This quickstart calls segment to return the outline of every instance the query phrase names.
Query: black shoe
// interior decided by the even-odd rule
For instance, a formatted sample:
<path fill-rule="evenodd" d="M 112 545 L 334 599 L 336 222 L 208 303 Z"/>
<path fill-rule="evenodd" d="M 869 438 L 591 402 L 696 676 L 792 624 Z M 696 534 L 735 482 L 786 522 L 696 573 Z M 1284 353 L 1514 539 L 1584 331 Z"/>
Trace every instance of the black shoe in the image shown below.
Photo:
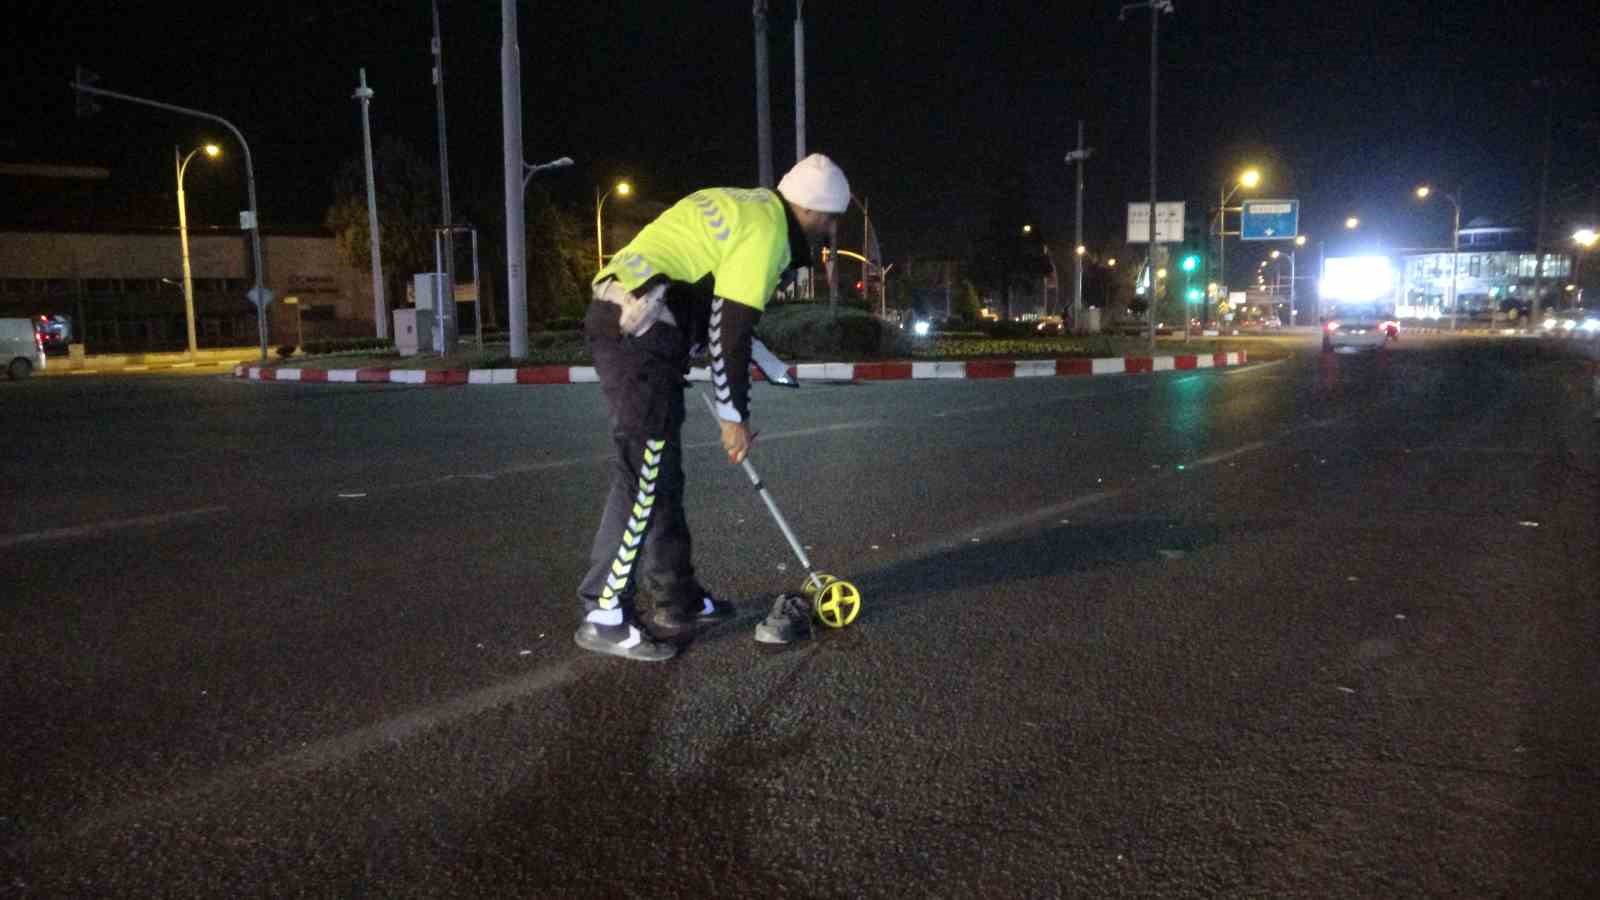
<path fill-rule="evenodd" d="M 701 591 L 700 609 L 686 610 L 672 605 L 660 606 L 651 613 L 649 623 L 653 630 L 672 634 L 706 628 L 733 618 L 738 610 L 730 603 L 719 600 Z"/>
<path fill-rule="evenodd" d="M 675 656 L 678 649 L 671 644 L 656 640 L 632 623 L 607 626 L 586 622 L 575 632 L 574 641 L 580 647 L 589 651 L 639 661 L 664 661 Z"/>
<path fill-rule="evenodd" d="M 782 594 L 775 600 L 771 610 L 765 620 L 757 625 L 755 631 L 755 641 L 769 644 L 786 644 L 801 640 L 809 639 L 812 635 L 811 621 L 813 612 L 811 602 L 799 594 Z"/>

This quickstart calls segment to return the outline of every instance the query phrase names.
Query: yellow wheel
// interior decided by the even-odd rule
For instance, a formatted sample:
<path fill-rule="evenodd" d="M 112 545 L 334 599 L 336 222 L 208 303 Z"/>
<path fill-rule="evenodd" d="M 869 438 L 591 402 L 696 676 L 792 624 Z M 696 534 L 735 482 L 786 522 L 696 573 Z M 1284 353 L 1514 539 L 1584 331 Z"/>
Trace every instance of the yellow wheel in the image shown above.
<path fill-rule="evenodd" d="M 802 585 L 802 595 L 815 602 L 825 588 L 829 585 L 838 581 L 836 577 L 823 573 L 812 573 Z"/>
<path fill-rule="evenodd" d="M 830 578 L 813 598 L 814 611 L 824 624 L 833 628 L 842 628 L 852 623 L 859 613 L 861 604 L 860 593 L 854 585 L 845 581 Z"/>

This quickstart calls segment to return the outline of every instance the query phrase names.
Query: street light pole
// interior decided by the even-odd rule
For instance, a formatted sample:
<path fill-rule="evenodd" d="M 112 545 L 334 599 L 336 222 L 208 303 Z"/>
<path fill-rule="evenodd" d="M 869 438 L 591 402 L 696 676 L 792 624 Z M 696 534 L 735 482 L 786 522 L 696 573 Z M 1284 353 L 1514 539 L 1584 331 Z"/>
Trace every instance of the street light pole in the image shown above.
<path fill-rule="evenodd" d="M 517 15 L 517 0 L 502 0 L 502 39 L 501 50 L 503 199 L 505 211 L 505 244 L 507 267 L 506 287 L 508 308 L 509 352 L 513 359 L 526 358 L 528 351 L 528 330 L 525 261 L 525 193 L 529 174 L 523 148 L 519 31 Z M 513 181 L 520 181 L 519 188 L 513 189 Z"/>
<path fill-rule="evenodd" d="M 174 147 L 182 268 L 188 354 L 192 357 L 197 351 L 192 275 L 187 229 L 184 184 L 184 174 L 191 159 L 203 149 L 207 156 L 213 158 L 220 152 L 215 144 L 208 144 L 189 152 L 187 156 L 180 157 L 181 149 Z"/>
<path fill-rule="evenodd" d="M 605 201 L 614 190 L 620 195 L 625 196 L 630 192 L 631 186 L 625 181 L 617 183 L 613 188 L 607 189 L 602 195 L 597 187 L 596 212 L 597 258 L 597 271 L 604 267 L 602 217 L 601 212 Z"/>
<path fill-rule="evenodd" d="M 1076 164 L 1075 233 L 1074 302 L 1071 320 L 1073 332 L 1079 332 L 1083 307 L 1083 206 L 1085 186 L 1084 179 L 1084 164 L 1093 152 L 1084 146 L 1084 122 L 1080 119 L 1077 124 L 1077 148 L 1066 155 L 1065 161 Z"/>
<path fill-rule="evenodd" d="M 77 92 L 117 99 L 214 121 L 224 126 L 239 140 L 245 159 L 247 182 L 248 211 L 241 217 L 241 223 L 250 231 L 254 266 L 254 290 L 250 293 L 257 308 L 261 361 L 267 361 L 268 334 L 265 310 L 272 297 L 263 285 L 264 275 L 260 232 L 252 158 L 248 144 L 236 126 L 219 116 L 192 109 L 91 86 L 74 80 L 68 84 Z"/>
<path fill-rule="evenodd" d="M 1452 250 L 1452 271 L 1450 287 L 1451 303 L 1451 331 L 1456 331 L 1458 327 L 1459 298 L 1458 293 L 1459 245 L 1460 218 L 1461 212 L 1458 196 L 1446 195 L 1453 205 Z"/>
<path fill-rule="evenodd" d="M 352 98 L 359 100 L 361 106 L 369 225 L 369 245 L 374 297 L 374 314 L 377 338 L 386 340 L 389 336 L 389 325 L 381 259 L 381 237 L 376 205 L 373 155 L 370 131 L 369 103 L 374 93 L 366 83 L 365 68 L 360 68 L 359 73 L 360 82 Z"/>

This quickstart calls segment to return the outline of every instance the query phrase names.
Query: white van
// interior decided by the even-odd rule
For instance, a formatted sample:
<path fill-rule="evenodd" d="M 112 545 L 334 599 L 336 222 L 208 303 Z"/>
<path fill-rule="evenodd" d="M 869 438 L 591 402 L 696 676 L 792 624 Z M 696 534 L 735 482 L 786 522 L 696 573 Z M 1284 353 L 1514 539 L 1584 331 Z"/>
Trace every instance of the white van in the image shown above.
<path fill-rule="evenodd" d="M 0 362 L 10 380 L 21 380 L 27 378 L 36 369 L 43 370 L 47 364 L 42 342 L 31 319 L 25 318 L 0 318 Z"/>

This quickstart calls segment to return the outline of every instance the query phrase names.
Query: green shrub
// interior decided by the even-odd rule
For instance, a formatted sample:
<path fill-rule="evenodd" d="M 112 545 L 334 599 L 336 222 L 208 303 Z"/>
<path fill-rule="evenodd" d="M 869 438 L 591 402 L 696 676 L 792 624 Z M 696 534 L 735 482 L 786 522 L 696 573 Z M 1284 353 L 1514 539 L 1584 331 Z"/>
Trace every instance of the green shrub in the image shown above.
<path fill-rule="evenodd" d="M 549 320 L 545 326 L 548 330 L 553 332 L 570 331 L 580 331 L 583 326 L 583 321 L 581 318 L 569 317 L 557 317 Z"/>
<path fill-rule="evenodd" d="M 393 342 L 387 339 L 365 338 L 336 338 L 307 341 L 301 349 L 308 355 L 340 353 L 365 350 L 392 350 Z"/>
<path fill-rule="evenodd" d="M 821 358 L 840 355 L 859 356 L 881 356 L 893 352 L 899 333 L 898 329 L 861 310 L 842 305 L 835 311 L 820 303 L 790 303 L 772 307 L 765 313 L 757 327 L 757 334 L 775 353 L 788 358 Z"/>
<path fill-rule="evenodd" d="M 983 332 L 989 337 L 1003 340 L 1030 337 L 1035 336 L 1035 327 L 1029 323 L 1016 321 L 995 321 L 984 323 L 981 327 Z"/>

